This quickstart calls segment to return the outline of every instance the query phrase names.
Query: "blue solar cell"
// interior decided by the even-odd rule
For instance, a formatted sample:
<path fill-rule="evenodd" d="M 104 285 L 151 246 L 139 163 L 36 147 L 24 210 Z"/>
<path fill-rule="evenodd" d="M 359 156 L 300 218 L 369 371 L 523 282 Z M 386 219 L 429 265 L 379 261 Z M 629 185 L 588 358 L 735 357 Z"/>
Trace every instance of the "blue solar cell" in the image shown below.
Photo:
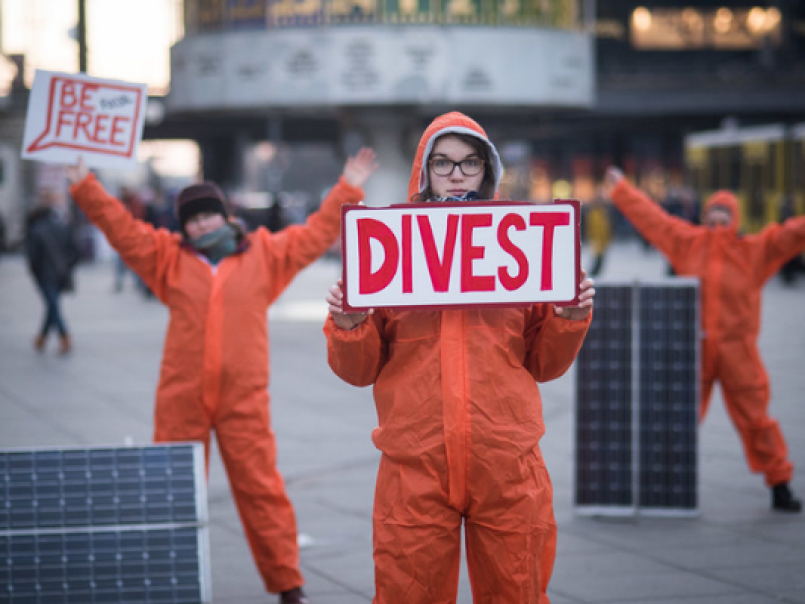
<path fill-rule="evenodd" d="M 576 363 L 576 472 L 575 495 L 577 506 L 633 506 L 678 509 L 696 507 L 696 418 L 698 378 L 698 287 L 695 282 L 678 280 L 667 285 L 598 284 L 596 300 L 596 314 Z M 633 411 L 639 419 L 637 458 L 632 452 Z M 631 493 L 636 471 L 640 492 Z M 676 453 L 674 446 L 684 444 L 684 454 Z M 632 371 L 638 372 L 634 383 Z"/>
<path fill-rule="evenodd" d="M 25 451 L 0 451 L 0 604 L 30 602 L 37 604 L 108 602 L 149 602 L 153 604 L 201 603 L 209 601 L 209 582 L 200 570 L 209 567 L 199 561 L 206 555 L 206 547 L 200 547 L 203 527 L 198 494 L 204 490 L 203 458 L 199 444 L 142 447 Z"/>

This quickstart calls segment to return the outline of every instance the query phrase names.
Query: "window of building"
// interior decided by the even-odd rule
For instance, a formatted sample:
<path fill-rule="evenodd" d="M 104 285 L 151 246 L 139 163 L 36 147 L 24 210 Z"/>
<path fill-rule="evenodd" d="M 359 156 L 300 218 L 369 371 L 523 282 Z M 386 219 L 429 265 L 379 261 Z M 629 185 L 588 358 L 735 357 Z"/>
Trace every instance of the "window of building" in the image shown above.
<path fill-rule="evenodd" d="M 731 8 L 727 7 L 713 8 L 649 8 L 640 6 L 634 9 L 629 22 L 630 39 L 633 46 L 641 50 L 689 50 L 706 49 L 729 50 L 756 50 L 771 46 L 779 46 L 781 39 L 781 12 L 775 7 Z"/>

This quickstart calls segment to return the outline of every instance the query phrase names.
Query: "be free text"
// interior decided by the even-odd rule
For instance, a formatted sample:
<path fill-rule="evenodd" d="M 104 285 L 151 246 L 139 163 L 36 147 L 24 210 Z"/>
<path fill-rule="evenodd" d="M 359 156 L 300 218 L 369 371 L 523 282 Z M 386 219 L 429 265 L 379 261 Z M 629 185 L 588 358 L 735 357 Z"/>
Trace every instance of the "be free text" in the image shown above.
<path fill-rule="evenodd" d="M 44 130 L 26 150 L 30 153 L 51 147 L 59 147 L 118 155 L 131 155 L 134 146 L 141 92 L 140 88 L 106 84 L 54 76 L 51 82 L 48 98 L 47 121 Z"/>

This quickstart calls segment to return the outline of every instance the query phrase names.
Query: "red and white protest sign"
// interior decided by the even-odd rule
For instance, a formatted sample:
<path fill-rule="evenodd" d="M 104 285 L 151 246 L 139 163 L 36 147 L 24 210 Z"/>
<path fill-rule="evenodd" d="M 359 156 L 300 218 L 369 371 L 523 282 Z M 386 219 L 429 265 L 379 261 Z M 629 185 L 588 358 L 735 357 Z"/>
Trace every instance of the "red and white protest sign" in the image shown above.
<path fill-rule="evenodd" d="M 409 204 L 389 207 L 343 206 L 342 229 L 344 307 L 350 311 L 381 307 L 444 308 L 472 305 L 517 306 L 540 302 L 570 305 L 578 302 L 580 274 L 580 202 L 576 200 L 557 200 L 552 204 L 536 205 L 523 202 L 441 203 Z"/>
<path fill-rule="evenodd" d="M 50 163 L 74 165 L 80 155 L 89 167 L 123 169 L 136 167 L 136 152 L 142 135 L 147 99 L 147 85 L 91 77 L 81 74 L 69 74 L 37 70 L 29 99 L 23 142 L 22 157 Z"/>

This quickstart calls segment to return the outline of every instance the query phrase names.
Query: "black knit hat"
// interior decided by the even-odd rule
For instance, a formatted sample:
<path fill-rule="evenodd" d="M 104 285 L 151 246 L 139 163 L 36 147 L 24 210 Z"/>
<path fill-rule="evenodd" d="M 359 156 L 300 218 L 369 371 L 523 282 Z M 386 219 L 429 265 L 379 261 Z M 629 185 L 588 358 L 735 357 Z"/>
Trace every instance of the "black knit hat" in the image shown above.
<path fill-rule="evenodd" d="M 187 221 L 195 215 L 202 212 L 209 212 L 218 213 L 227 218 L 227 213 L 225 196 L 219 187 L 211 182 L 198 183 L 186 187 L 180 191 L 176 198 L 175 205 L 175 212 L 183 231 Z"/>

